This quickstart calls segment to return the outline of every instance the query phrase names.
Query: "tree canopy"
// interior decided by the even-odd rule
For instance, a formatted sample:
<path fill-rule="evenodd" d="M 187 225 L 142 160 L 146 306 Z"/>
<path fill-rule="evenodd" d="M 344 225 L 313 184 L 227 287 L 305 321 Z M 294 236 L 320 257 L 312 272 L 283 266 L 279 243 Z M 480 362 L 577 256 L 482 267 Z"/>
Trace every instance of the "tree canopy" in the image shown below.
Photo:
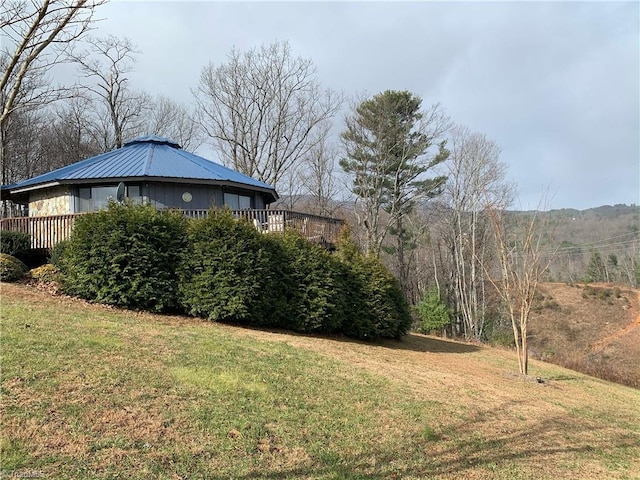
<path fill-rule="evenodd" d="M 346 120 L 346 129 L 341 133 L 346 156 L 339 162 L 344 171 L 353 177 L 352 191 L 360 201 L 358 212 L 360 224 L 365 227 L 367 235 L 366 248 L 368 252 L 378 255 L 387 234 L 392 231 L 399 239 L 403 233 L 403 221 L 420 200 L 438 195 L 447 178 L 441 175 L 427 178 L 426 173 L 445 160 L 448 155 L 442 135 L 449 127 L 449 120 L 438 104 L 422 110 L 422 99 L 407 91 L 394 91 L 388 90 L 361 102 Z M 387 220 L 383 221 L 381 215 L 383 211 L 387 213 Z M 432 153 L 432 146 L 437 152 Z"/>
<path fill-rule="evenodd" d="M 296 168 L 325 138 L 326 124 L 338 110 L 342 102 L 341 97 L 330 90 L 322 88 L 316 77 L 314 65 L 310 60 L 299 57 L 294 57 L 287 42 L 277 42 L 243 52 L 233 49 L 226 62 L 215 66 L 212 62 L 202 70 L 199 84 L 194 94 L 197 105 L 197 118 L 204 132 L 212 141 L 227 166 L 272 185 L 277 188 L 286 176 L 292 174 Z"/>

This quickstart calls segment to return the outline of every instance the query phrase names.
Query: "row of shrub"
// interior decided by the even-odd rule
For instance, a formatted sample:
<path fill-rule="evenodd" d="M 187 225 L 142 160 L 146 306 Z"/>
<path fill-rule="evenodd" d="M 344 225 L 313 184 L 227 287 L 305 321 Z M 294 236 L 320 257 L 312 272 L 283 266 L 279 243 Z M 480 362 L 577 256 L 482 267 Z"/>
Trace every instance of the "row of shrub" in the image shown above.
<path fill-rule="evenodd" d="M 61 270 L 61 288 L 67 293 L 93 301 L 129 308 L 156 312 L 167 311 L 181 312 L 211 320 L 257 326 L 285 328 L 300 332 L 339 333 L 362 339 L 399 338 L 412 326 L 409 310 L 397 281 L 378 260 L 361 254 L 345 231 L 334 255 L 292 232 L 278 235 L 262 235 L 248 222 L 235 219 L 229 211 L 213 211 L 206 219 L 186 220 L 181 213 L 154 210 L 151 206 L 113 204 L 106 210 L 78 218 L 71 238 L 53 251 L 52 260 Z"/>
<path fill-rule="evenodd" d="M 19 257 L 24 254 L 30 249 L 31 243 L 31 238 L 28 233 L 16 231 L 2 231 L 0 235 L 0 253 L 17 257 Z"/>
<path fill-rule="evenodd" d="M 24 276 L 28 270 L 28 267 L 20 260 L 14 256 L 6 253 L 0 253 L 0 280 L 8 282 L 12 282 L 18 280 Z"/>
<path fill-rule="evenodd" d="M 28 233 L 16 231 L 10 231 L 2 230 L 0 233 L 0 280 L 7 282 L 12 282 L 20 279 L 27 273 L 29 269 L 25 262 L 31 249 L 31 237 Z"/>
<path fill-rule="evenodd" d="M 47 262 L 48 254 L 47 250 L 43 248 L 31 248 L 31 235 L 25 232 L 1 230 L 0 233 L 0 253 L 14 257 L 21 261 L 30 269 L 42 265 Z"/>

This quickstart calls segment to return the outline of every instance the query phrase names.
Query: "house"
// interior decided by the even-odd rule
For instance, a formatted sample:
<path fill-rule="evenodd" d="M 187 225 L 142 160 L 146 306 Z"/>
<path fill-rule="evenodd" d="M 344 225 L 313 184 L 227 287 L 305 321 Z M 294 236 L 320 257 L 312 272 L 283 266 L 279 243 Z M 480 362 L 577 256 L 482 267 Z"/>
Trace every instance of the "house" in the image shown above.
<path fill-rule="evenodd" d="M 206 210 L 210 208 L 228 206 L 231 210 L 263 209 L 279 198 L 273 187 L 262 182 L 196 155 L 185 151 L 176 142 L 157 136 L 145 136 L 127 142 L 123 147 L 20 182 L 2 187 L 2 197 L 19 204 L 28 205 L 28 216 L 35 217 L 80 213 L 98 210 L 105 207 L 110 199 L 149 203 L 157 208 L 168 208 L 186 210 Z"/>
<path fill-rule="evenodd" d="M 337 219 L 284 210 L 267 209 L 269 205 L 279 198 L 274 187 L 184 150 L 176 142 L 157 136 L 144 136 L 126 143 L 123 147 L 11 185 L 3 185 L 1 189 L 2 198 L 28 207 L 28 216 L 0 219 L 0 230 L 11 230 L 29 233 L 32 239 L 32 248 L 48 250 L 70 236 L 75 219 L 79 215 L 105 208 L 110 200 L 148 203 L 159 209 L 180 209 L 187 217 L 198 218 L 206 216 L 212 207 L 228 207 L 236 216 L 248 219 L 261 231 L 278 233 L 290 228 L 297 230 L 309 240 L 330 246 L 336 242 L 344 221 Z"/>

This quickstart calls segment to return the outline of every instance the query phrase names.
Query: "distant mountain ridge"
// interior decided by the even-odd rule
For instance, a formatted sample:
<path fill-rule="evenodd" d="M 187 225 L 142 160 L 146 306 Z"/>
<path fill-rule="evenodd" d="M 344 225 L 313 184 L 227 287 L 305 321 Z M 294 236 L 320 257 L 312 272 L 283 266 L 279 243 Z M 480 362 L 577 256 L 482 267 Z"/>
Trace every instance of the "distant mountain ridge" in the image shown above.
<path fill-rule="evenodd" d="M 580 281 L 589 280 L 589 268 L 596 255 L 602 260 L 603 277 L 596 280 L 638 285 L 637 271 L 640 260 L 640 206 L 619 204 L 614 206 L 606 205 L 585 210 L 569 209 L 560 209 L 537 213 L 548 243 L 548 251 L 555 254 L 551 267 L 550 278 L 557 281 Z M 516 215 L 530 215 L 534 212 L 510 212 Z"/>
<path fill-rule="evenodd" d="M 588 281 L 588 265 L 596 253 L 602 259 L 604 272 L 602 278 L 595 280 L 615 282 L 636 286 L 640 283 L 637 271 L 640 260 L 640 205 L 617 204 L 600 206 L 583 210 L 569 208 L 555 209 L 544 211 L 530 211 L 508 210 L 508 215 L 525 218 L 536 214 L 542 228 L 546 242 L 545 251 L 554 255 L 547 280 L 565 282 Z M 299 195 L 292 197 L 284 196 L 280 198 L 278 208 L 288 208 L 305 212 L 343 218 L 355 224 L 354 201 L 328 203 L 329 211 L 322 212 L 313 208 L 314 202 L 312 196 Z M 425 204 L 422 211 L 428 224 L 433 218 L 431 214 L 438 207 L 437 200 Z"/>

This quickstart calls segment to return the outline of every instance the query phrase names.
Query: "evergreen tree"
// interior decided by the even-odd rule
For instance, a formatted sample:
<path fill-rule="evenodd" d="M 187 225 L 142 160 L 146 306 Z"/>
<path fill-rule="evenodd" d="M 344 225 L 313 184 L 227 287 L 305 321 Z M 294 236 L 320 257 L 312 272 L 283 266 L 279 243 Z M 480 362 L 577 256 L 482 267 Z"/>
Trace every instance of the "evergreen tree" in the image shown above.
<path fill-rule="evenodd" d="M 385 91 L 359 104 L 347 121 L 346 130 L 341 134 L 347 155 L 339 162 L 344 171 L 353 176 L 353 191 L 358 197 L 358 219 L 366 231 L 366 251 L 378 257 L 386 236 L 390 234 L 396 236 L 396 244 L 393 248 L 398 260 L 401 280 L 405 269 L 404 250 L 409 236 L 406 231 L 406 219 L 419 201 L 440 194 L 446 180 L 444 176 L 427 177 L 425 173 L 448 158 L 448 152 L 440 138 L 449 127 L 448 119 L 437 104 L 426 110 L 421 109 L 422 99 L 407 91 Z M 387 213 L 384 220 L 381 215 L 382 211 Z"/>
<path fill-rule="evenodd" d="M 587 281 L 592 282 L 608 282 L 606 265 L 599 252 L 594 252 L 591 257 L 587 269 Z"/>

